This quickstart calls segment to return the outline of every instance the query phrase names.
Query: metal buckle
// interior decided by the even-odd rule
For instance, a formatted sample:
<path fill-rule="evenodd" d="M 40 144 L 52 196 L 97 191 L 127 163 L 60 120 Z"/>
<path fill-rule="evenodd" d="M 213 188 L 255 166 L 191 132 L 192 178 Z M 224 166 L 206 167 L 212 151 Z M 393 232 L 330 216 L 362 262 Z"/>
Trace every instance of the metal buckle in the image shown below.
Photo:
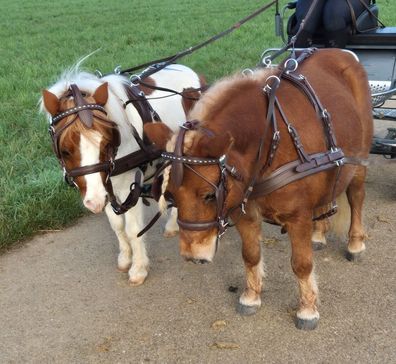
<path fill-rule="evenodd" d="M 290 58 L 286 60 L 284 64 L 284 68 L 286 69 L 286 73 L 288 74 L 297 70 L 298 66 L 298 64 L 297 60 L 293 58 Z M 292 62 L 292 63 L 289 70 L 289 63 Z"/>
<path fill-rule="evenodd" d="M 322 118 L 327 119 L 329 118 L 329 114 L 327 110 L 328 109 L 323 109 L 322 114 Z"/>
<path fill-rule="evenodd" d="M 337 167 L 343 166 L 345 163 L 345 159 L 343 158 L 340 159 L 333 162 L 337 165 Z"/>
<path fill-rule="evenodd" d="M 223 219 L 219 219 L 218 223 L 219 225 L 218 239 L 220 240 L 225 233 L 229 224 L 228 222 Z"/>
<path fill-rule="evenodd" d="M 115 67 L 114 72 L 116 75 L 120 75 L 121 71 L 121 66 L 119 65 Z"/>
<path fill-rule="evenodd" d="M 51 124 L 48 129 L 49 135 L 50 133 L 50 135 L 52 139 L 55 133 L 55 129 L 53 125 Z"/>
<path fill-rule="evenodd" d="M 140 80 L 141 82 L 141 77 L 139 75 L 133 74 L 135 75 L 131 75 L 129 79 L 130 79 L 131 85 L 136 87 L 139 86 Z"/>
<path fill-rule="evenodd" d="M 269 85 L 268 81 L 272 79 L 275 79 L 278 83 L 279 84 L 281 82 L 278 76 L 274 75 L 272 75 L 268 77 L 265 82 L 266 82 L 266 84 L 263 88 L 263 91 L 267 93 L 268 94 L 272 89 L 273 88 Z"/>
<path fill-rule="evenodd" d="M 66 184 L 71 187 L 79 189 L 78 186 L 72 177 L 69 176 L 67 172 L 65 167 L 63 167 L 63 178 Z"/>
<path fill-rule="evenodd" d="M 246 206 L 245 202 L 242 202 L 241 207 L 241 211 L 243 215 L 246 215 Z"/>

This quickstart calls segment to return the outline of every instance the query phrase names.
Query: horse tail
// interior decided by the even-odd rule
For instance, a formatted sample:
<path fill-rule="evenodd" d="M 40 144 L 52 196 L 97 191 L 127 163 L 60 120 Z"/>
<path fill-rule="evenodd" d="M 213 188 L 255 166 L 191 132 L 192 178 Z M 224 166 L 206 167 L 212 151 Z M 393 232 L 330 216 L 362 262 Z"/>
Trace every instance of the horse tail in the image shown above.
<path fill-rule="evenodd" d="M 330 231 L 335 234 L 338 238 L 343 239 L 347 236 L 351 223 L 351 209 L 347 197 L 346 192 L 344 192 L 338 196 L 336 200 L 338 207 L 338 211 L 330 220 Z"/>

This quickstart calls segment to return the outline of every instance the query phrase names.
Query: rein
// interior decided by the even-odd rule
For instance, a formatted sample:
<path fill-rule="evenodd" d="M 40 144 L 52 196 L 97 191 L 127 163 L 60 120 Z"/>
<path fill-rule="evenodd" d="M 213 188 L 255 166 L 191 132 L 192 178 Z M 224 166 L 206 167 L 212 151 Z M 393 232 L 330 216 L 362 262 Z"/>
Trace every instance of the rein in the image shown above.
<path fill-rule="evenodd" d="M 273 75 L 268 78 L 263 90 L 268 99 L 268 106 L 266 118 L 266 126 L 258 148 L 252 175 L 245 190 L 243 198 L 240 204 L 227 210 L 225 201 L 227 197 L 227 182 L 229 175 L 240 181 L 244 180 L 236 168 L 227 165 L 227 156 L 223 155 L 218 158 L 206 158 L 183 156 L 183 142 L 187 130 L 199 130 L 199 121 L 189 121 L 182 126 L 178 135 L 173 153 L 163 152 L 162 157 L 171 161 L 173 181 L 178 188 L 183 182 L 183 167 L 188 168 L 208 183 L 215 188 L 216 208 L 216 219 L 211 221 L 195 222 L 178 219 L 179 226 L 183 229 L 193 231 L 201 231 L 216 227 L 218 231 L 217 236 L 218 240 L 223 236 L 228 227 L 232 226 L 228 221 L 231 213 L 237 209 L 241 208 L 241 215 L 246 213 L 245 208 L 249 199 L 255 199 L 266 195 L 288 184 L 313 174 L 333 168 L 338 168 L 335 182 L 333 186 L 331 207 L 329 211 L 322 215 L 312 218 L 316 220 L 326 218 L 337 212 L 337 207 L 335 201 L 336 188 L 341 168 L 345 164 L 366 165 L 367 161 L 353 157 L 346 157 L 341 149 L 337 145 L 329 112 L 324 108 L 312 87 L 304 76 L 294 74 L 299 64 L 314 53 L 316 49 L 308 49 L 297 58 L 290 58 L 285 61 L 278 76 Z M 296 129 L 288 120 L 276 96 L 276 92 L 282 79 L 291 83 L 308 98 L 323 126 L 324 134 L 328 147 L 326 152 L 311 154 L 306 153 Z M 274 109 L 278 110 L 292 140 L 298 156 L 297 160 L 288 163 L 274 170 L 271 174 L 259 182 L 258 179 L 272 163 L 280 142 L 280 135 Z M 219 183 L 215 184 L 210 181 L 203 175 L 194 170 L 190 165 L 218 165 L 220 173 Z M 271 127 L 273 133 L 267 155 L 267 161 L 262 165 L 261 161 L 263 153 L 264 142 Z"/>
<path fill-rule="evenodd" d="M 238 29 L 244 24 L 270 8 L 280 0 L 274 0 L 261 7 L 231 26 L 231 27 L 194 46 L 189 47 L 173 55 L 145 63 L 129 68 L 122 70 L 117 67 L 114 72 L 117 74 L 123 74 L 127 73 L 129 74 L 140 69 L 145 68 L 139 75 L 131 75 L 131 81 L 134 83 L 139 83 L 143 79 L 159 71 L 169 65 L 176 62 L 177 60 L 198 50 L 222 38 L 237 29 Z M 100 72 L 98 73 L 102 76 Z"/>

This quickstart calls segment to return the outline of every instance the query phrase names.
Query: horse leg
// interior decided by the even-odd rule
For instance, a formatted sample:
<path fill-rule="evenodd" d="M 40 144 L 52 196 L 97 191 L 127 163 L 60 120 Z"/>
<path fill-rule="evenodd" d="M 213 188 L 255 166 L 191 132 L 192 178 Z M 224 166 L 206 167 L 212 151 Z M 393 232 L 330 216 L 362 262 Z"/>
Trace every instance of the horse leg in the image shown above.
<path fill-rule="evenodd" d="M 118 269 L 122 272 L 126 272 L 130 269 L 132 262 L 132 252 L 128 237 L 127 236 L 125 230 L 125 222 L 124 217 L 120 215 L 116 215 L 111 208 L 110 204 L 108 204 L 105 209 L 105 211 L 111 226 L 117 237 L 119 242 L 119 249 L 120 251 L 118 257 Z"/>
<path fill-rule="evenodd" d="M 163 235 L 168 238 L 176 236 L 179 230 L 179 228 L 177 222 L 177 208 L 173 207 L 172 206 L 171 211 L 170 216 L 169 216 L 165 226 L 164 234 Z"/>
<path fill-rule="evenodd" d="M 240 297 L 237 309 L 238 312 L 243 315 L 250 315 L 255 314 L 261 305 L 261 293 L 263 285 L 264 270 L 261 252 L 261 219 L 249 220 L 243 217 L 236 226 L 242 239 L 242 254 L 244 262 L 246 274 L 246 288 Z"/>
<path fill-rule="evenodd" d="M 321 219 L 323 220 L 314 221 L 313 227 L 313 231 L 311 241 L 312 239 L 312 245 L 314 250 L 320 250 L 326 247 L 327 243 L 325 235 L 329 228 L 329 224 L 328 219 Z"/>
<path fill-rule="evenodd" d="M 131 285 L 138 285 L 142 284 L 147 276 L 148 272 L 149 260 L 146 252 L 146 248 L 142 237 L 137 237 L 137 234 L 144 228 L 143 213 L 143 204 L 141 199 L 139 199 L 136 205 L 131 209 L 125 213 L 125 229 L 132 251 L 132 265 L 129 271 L 129 281 Z"/>
<path fill-rule="evenodd" d="M 362 212 L 365 195 L 365 187 L 364 185 L 366 173 L 366 167 L 359 167 L 356 171 L 355 175 L 348 187 L 346 192 L 351 211 L 351 223 L 348 236 L 349 237 L 346 256 L 348 260 L 353 261 L 359 258 L 365 249 L 365 244 L 364 242 L 366 235 L 362 222 Z"/>
<path fill-rule="evenodd" d="M 287 223 L 287 229 L 291 243 L 292 248 L 291 265 L 294 272 L 297 278 L 299 286 L 299 295 L 300 297 L 299 308 L 296 315 L 296 320 L 295 324 L 298 329 L 311 330 L 317 327 L 319 317 L 319 313 L 317 309 L 318 291 L 313 270 L 313 252 L 311 243 L 312 227 L 311 213 L 304 218 L 292 223 Z"/>

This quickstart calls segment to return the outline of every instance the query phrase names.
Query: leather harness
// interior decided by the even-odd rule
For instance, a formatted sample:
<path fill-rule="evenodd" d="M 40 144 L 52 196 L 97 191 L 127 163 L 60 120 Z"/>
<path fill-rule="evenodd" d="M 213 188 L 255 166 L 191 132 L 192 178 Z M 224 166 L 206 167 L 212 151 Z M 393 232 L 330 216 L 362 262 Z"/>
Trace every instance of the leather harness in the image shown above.
<path fill-rule="evenodd" d="M 187 130 L 197 130 L 201 128 L 198 121 L 188 121 L 181 128 L 176 141 L 174 153 L 163 152 L 162 157 L 172 162 L 172 179 L 177 187 L 181 185 L 183 178 L 183 166 L 189 169 L 214 187 L 217 207 L 217 216 L 215 220 L 201 222 L 187 221 L 178 219 L 178 224 L 182 229 L 194 231 L 206 230 L 214 227 L 218 227 L 218 240 L 230 225 L 229 216 L 235 210 L 240 208 L 241 214 L 245 214 L 245 207 L 249 199 L 255 199 L 266 195 L 288 184 L 310 175 L 334 168 L 338 169 L 332 193 L 332 201 L 330 210 L 324 214 L 312 219 L 316 220 L 325 218 L 337 212 L 335 200 L 336 187 L 342 166 L 346 164 L 366 165 L 367 161 L 352 157 L 346 157 L 341 149 L 337 145 L 329 112 L 324 108 L 312 87 L 303 75 L 298 75 L 294 73 L 300 63 L 314 53 L 316 49 L 308 49 L 297 58 L 290 58 L 285 61 L 277 76 L 273 75 L 268 78 L 263 90 L 268 99 L 268 109 L 265 129 L 259 145 L 252 174 L 242 200 L 240 204 L 227 211 L 225 204 L 227 193 L 227 180 L 229 175 L 238 180 L 242 180 L 242 176 L 235 168 L 227 164 L 227 156 L 223 155 L 218 158 L 206 158 L 183 156 L 183 142 Z M 288 120 L 275 94 L 282 80 L 288 81 L 307 97 L 323 125 L 324 134 L 328 148 L 327 152 L 309 154 L 305 151 L 295 127 Z M 288 163 L 278 168 L 259 182 L 259 177 L 272 163 L 280 142 L 280 135 L 275 114 L 277 108 L 292 140 L 299 159 Z M 193 168 L 192 165 L 218 165 L 220 172 L 220 178 L 217 186 Z M 263 167 L 261 161 L 264 144 L 270 127 L 272 130 L 272 136 L 267 159 Z"/>

